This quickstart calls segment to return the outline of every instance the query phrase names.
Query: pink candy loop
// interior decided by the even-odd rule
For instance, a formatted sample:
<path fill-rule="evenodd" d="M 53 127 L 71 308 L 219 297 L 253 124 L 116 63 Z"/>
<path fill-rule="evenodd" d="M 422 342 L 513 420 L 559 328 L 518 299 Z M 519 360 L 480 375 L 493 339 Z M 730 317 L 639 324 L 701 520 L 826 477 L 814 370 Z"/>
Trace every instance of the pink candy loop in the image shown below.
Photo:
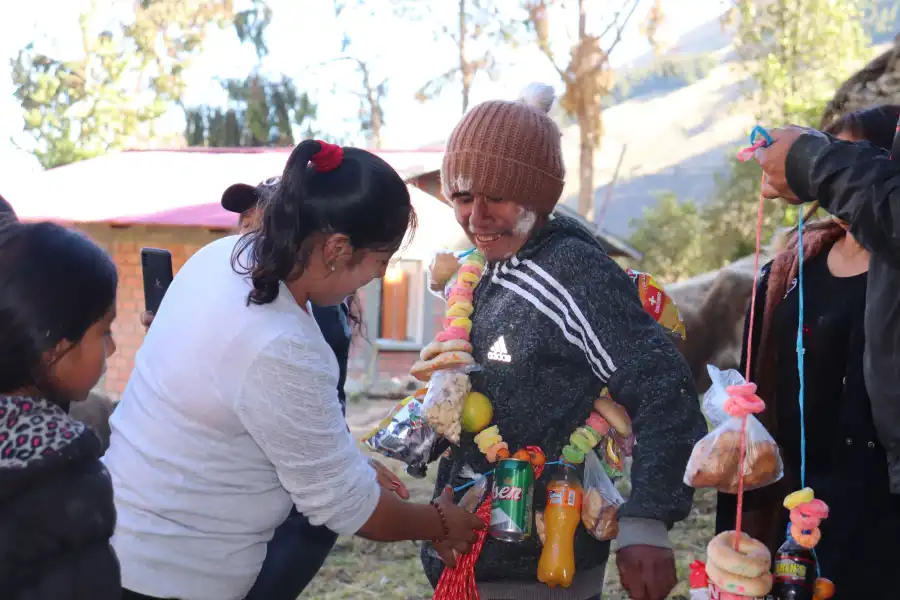
<path fill-rule="evenodd" d="M 766 139 L 760 139 L 755 143 L 751 146 L 742 149 L 738 151 L 737 155 L 737 159 L 742 162 L 747 162 L 753 158 L 756 150 L 766 145 Z"/>
<path fill-rule="evenodd" d="M 811 530 L 819 526 L 822 520 L 828 517 L 829 509 L 826 503 L 818 499 L 798 505 L 790 511 L 790 519 L 792 523 L 797 525 L 804 531 Z"/>
<path fill-rule="evenodd" d="M 757 414 L 761 412 L 765 409 L 765 403 L 755 393 L 757 385 L 751 383 L 736 385 L 726 387 L 726 392 L 730 395 L 724 404 L 724 408 L 731 416 L 742 418 L 750 414 Z"/>

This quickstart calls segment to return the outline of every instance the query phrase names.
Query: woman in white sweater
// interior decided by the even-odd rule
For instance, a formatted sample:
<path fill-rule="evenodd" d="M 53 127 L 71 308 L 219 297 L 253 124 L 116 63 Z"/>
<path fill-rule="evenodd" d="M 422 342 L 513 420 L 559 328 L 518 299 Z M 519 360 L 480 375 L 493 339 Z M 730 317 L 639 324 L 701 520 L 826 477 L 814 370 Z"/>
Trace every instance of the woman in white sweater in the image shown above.
<path fill-rule="evenodd" d="M 104 459 L 114 482 L 118 521 L 113 543 L 122 567 L 124 599 L 232 600 L 243 598 L 254 582 L 265 557 L 266 544 L 294 506 L 315 525 L 323 524 L 341 534 L 356 534 L 379 541 L 446 539 L 459 552 L 468 552 L 481 520 L 455 506 L 447 493 L 432 505 L 409 503 L 378 486 L 375 472 L 347 429 L 336 394 L 337 364 L 309 309 L 309 303 L 332 306 L 383 273 L 415 218 L 405 183 L 389 165 L 369 152 L 308 140 L 296 147 L 287 161 L 279 194 L 267 205 L 259 231 L 219 240 L 198 251 L 177 274 L 136 358 L 134 371 L 112 421 L 111 445 Z"/>

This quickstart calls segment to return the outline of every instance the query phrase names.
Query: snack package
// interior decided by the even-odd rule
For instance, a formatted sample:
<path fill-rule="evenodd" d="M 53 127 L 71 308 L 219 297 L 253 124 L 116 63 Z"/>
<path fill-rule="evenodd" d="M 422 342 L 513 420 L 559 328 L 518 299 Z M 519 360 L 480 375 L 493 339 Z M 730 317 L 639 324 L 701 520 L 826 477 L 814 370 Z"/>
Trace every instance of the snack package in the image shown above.
<path fill-rule="evenodd" d="M 389 458 L 408 464 L 411 475 L 418 470 L 424 473 L 434 446 L 439 437 L 425 419 L 423 404 L 413 396 L 409 396 L 394 406 L 388 414 L 362 441 L 369 448 Z"/>
<path fill-rule="evenodd" d="M 436 432 L 454 444 L 458 444 L 460 440 L 462 412 L 465 397 L 470 392 L 470 383 L 468 375 L 471 369 L 443 369 L 433 373 L 430 379 L 428 389 L 423 402 L 426 420 Z"/>
<path fill-rule="evenodd" d="M 481 504 L 487 497 L 491 490 L 489 477 L 477 474 L 466 464 L 461 470 L 460 477 L 476 480 L 467 490 L 456 505 L 471 513 L 475 512 Z M 439 555 L 433 546 L 429 545 L 427 551 L 434 557 L 440 559 Z"/>
<path fill-rule="evenodd" d="M 708 364 L 707 369 L 713 383 L 704 396 L 702 409 L 712 427 L 711 431 L 695 445 L 685 471 L 684 483 L 695 488 L 713 488 L 724 493 L 737 494 L 738 487 L 742 418 L 730 415 L 725 404 L 734 400 L 727 387 L 747 385 L 738 371 L 731 369 L 724 372 Z M 756 417 L 749 414 L 746 423 L 746 451 L 744 463 L 744 490 L 751 490 L 760 488 L 780 480 L 783 475 L 783 464 L 777 443 Z"/>
<path fill-rule="evenodd" d="M 449 251 L 439 251 L 434 257 L 428 268 L 428 276 L 429 290 L 434 294 L 443 299 L 446 299 L 446 289 L 452 284 L 452 280 L 461 266 L 461 262 L 457 253 Z"/>
<path fill-rule="evenodd" d="M 584 483 L 584 499 L 582 505 L 582 522 L 589 534 L 601 541 L 611 540 L 618 535 L 617 509 L 624 503 L 624 499 L 616 488 L 595 452 L 589 452 L 585 460 Z"/>
<path fill-rule="evenodd" d="M 644 309 L 666 330 L 683 340 L 686 336 L 685 327 L 677 307 L 671 297 L 666 294 L 650 274 L 644 273 L 627 269 L 626 272 L 635 284 Z"/>

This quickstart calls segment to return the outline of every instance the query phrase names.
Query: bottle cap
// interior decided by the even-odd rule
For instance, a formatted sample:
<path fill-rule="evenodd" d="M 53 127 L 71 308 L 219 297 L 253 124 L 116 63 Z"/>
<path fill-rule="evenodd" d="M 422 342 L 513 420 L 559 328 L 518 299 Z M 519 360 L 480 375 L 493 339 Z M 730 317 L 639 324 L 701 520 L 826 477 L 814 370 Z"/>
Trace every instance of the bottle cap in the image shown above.
<path fill-rule="evenodd" d="M 703 589 L 708 588 L 708 577 L 705 568 L 705 564 L 699 560 L 695 560 L 690 566 L 689 585 L 690 589 Z"/>

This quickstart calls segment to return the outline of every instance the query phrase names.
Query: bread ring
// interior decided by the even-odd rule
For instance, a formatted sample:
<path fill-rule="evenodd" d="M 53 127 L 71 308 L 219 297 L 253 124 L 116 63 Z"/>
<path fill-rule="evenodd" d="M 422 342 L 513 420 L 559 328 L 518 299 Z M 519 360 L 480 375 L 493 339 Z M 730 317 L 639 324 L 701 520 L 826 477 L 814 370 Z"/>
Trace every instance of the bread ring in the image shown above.
<path fill-rule="evenodd" d="M 821 530 L 817 527 L 813 528 L 810 530 L 803 530 L 799 524 L 792 522 L 790 526 L 790 536 L 801 546 L 807 549 L 812 549 L 818 544 L 821 538 Z"/>
<path fill-rule="evenodd" d="M 712 539 L 709 543 L 707 549 L 708 559 L 721 569 L 735 575 L 748 578 L 754 578 L 769 572 L 771 565 L 771 556 L 768 547 L 744 533 L 741 534 L 739 551 L 734 550 L 735 531 L 724 531 Z"/>
<path fill-rule="evenodd" d="M 616 403 L 610 398 L 604 395 L 599 398 L 595 401 L 593 406 L 595 411 L 601 415 L 614 429 L 624 437 L 630 436 L 631 430 L 630 424 L 625 409 Z"/>
<path fill-rule="evenodd" d="M 771 590 L 773 583 L 773 576 L 769 573 L 764 573 L 754 578 L 741 576 L 725 571 L 709 560 L 706 564 L 706 572 L 710 581 L 723 591 L 750 598 L 758 598 L 766 596 Z"/>
<path fill-rule="evenodd" d="M 452 351 L 450 352 L 444 352 L 427 361 L 420 360 L 413 364 L 410 370 L 410 374 L 417 379 L 421 381 L 428 381 L 434 372 L 440 370 L 466 366 L 475 363 L 472 355 L 466 352 L 458 351 Z"/>
<path fill-rule="evenodd" d="M 452 352 L 456 351 L 465 352 L 471 354 L 473 349 L 471 343 L 462 339 L 455 339 L 442 342 L 434 341 L 425 346 L 420 353 L 420 359 L 423 361 L 428 361 L 445 352 Z"/>

